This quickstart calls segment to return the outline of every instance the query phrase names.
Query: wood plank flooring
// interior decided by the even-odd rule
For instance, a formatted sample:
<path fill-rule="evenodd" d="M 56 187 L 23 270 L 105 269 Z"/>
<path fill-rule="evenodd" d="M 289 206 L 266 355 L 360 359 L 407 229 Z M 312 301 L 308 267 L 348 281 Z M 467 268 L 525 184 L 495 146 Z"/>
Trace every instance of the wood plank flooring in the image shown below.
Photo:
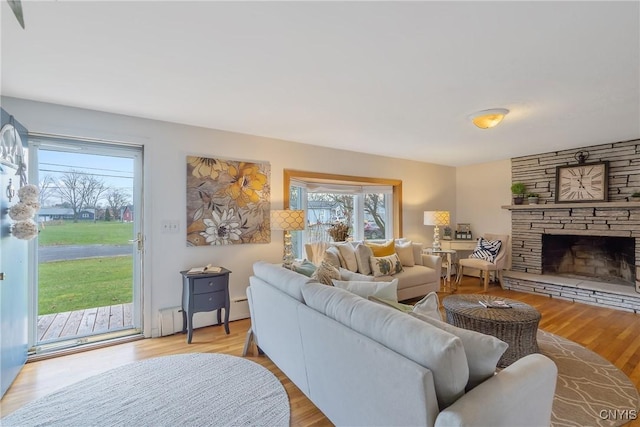
<path fill-rule="evenodd" d="M 186 336 L 181 334 L 155 339 L 147 339 L 55 358 L 28 363 L 0 403 L 0 413 L 4 416 L 30 401 L 87 377 L 127 363 L 152 357 L 189 352 L 217 352 L 240 356 L 250 321 L 246 319 L 230 323 L 231 335 L 226 335 L 222 326 L 195 329 L 192 344 L 186 344 Z M 541 328 L 579 343 L 604 357 L 627 374 L 636 385 L 640 385 L 640 316 L 636 314 L 554 299 L 544 296 L 502 290 L 498 285 L 491 284 L 487 294 L 520 300 L 535 307 L 542 313 Z M 254 354 L 247 357 L 272 371 L 282 382 L 290 398 L 292 426 L 331 426 L 330 422 L 278 368 L 265 356 L 258 356 Z M 465 277 L 457 293 L 483 293 L 479 278 Z M 634 421 L 628 425 L 639 427 L 640 421 Z M 441 299 L 448 294 L 440 293 Z"/>
<path fill-rule="evenodd" d="M 111 331 L 119 330 L 132 327 L 132 303 L 92 308 L 68 312 L 56 313 L 38 316 L 37 330 L 38 336 L 38 342 L 45 342 L 54 340 L 101 333 L 107 333 Z"/>

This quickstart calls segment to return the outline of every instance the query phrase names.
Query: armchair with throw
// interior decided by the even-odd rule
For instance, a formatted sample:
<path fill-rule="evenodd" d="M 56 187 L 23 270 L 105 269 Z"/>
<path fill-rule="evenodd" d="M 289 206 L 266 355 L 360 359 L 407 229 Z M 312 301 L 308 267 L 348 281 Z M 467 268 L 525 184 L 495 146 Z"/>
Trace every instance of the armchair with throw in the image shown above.
<path fill-rule="evenodd" d="M 485 233 L 478 241 L 478 245 L 474 251 L 468 258 L 460 260 L 456 282 L 459 284 L 464 273 L 464 268 L 471 268 L 480 270 L 481 274 L 481 280 L 484 276 L 484 290 L 487 291 L 491 272 L 495 272 L 497 278 L 502 284 L 502 272 L 506 267 L 508 245 L 510 236 L 504 235 Z"/>

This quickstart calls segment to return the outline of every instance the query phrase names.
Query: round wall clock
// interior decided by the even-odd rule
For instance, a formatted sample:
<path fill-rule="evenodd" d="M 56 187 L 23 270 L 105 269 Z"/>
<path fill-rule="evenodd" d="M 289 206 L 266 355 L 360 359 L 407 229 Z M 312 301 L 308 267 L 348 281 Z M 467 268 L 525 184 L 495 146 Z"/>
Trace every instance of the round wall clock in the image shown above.
<path fill-rule="evenodd" d="M 607 201 L 608 191 L 608 161 L 592 163 L 584 163 L 576 165 L 564 166 L 558 166 L 556 170 L 556 183 L 555 202 L 588 202 Z"/>

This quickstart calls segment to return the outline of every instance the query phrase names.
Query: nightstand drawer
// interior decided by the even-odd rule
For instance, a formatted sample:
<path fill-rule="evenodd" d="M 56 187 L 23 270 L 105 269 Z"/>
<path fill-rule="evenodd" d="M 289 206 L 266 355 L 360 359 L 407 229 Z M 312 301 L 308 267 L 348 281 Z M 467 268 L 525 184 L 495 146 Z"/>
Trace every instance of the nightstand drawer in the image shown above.
<path fill-rule="evenodd" d="M 204 278 L 194 279 L 193 288 L 194 294 L 198 294 L 221 291 L 225 290 L 228 278 L 222 274 L 221 276 L 217 276 Z"/>
<path fill-rule="evenodd" d="M 194 308 L 194 312 L 206 311 L 210 311 L 218 309 L 225 306 L 226 300 L 226 292 L 220 291 L 221 292 L 216 292 L 200 294 L 194 296 L 193 306 Z"/>

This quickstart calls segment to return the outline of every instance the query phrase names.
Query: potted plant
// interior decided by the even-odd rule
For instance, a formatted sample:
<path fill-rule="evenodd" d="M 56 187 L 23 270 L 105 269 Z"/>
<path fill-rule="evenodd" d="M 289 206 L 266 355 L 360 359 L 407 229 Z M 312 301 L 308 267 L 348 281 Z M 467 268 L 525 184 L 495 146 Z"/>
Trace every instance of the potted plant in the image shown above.
<path fill-rule="evenodd" d="M 516 205 L 520 205 L 523 204 L 524 200 L 524 196 L 526 192 L 526 188 L 525 184 L 521 183 L 513 183 L 511 186 L 511 191 L 514 197 L 512 202 Z"/>
<path fill-rule="evenodd" d="M 632 201 L 636 202 L 640 201 L 640 191 L 634 191 L 636 192 L 632 193 L 629 200 Z"/>
<path fill-rule="evenodd" d="M 539 194 L 535 193 L 529 193 L 527 194 L 528 204 L 538 204 L 539 198 Z"/>

